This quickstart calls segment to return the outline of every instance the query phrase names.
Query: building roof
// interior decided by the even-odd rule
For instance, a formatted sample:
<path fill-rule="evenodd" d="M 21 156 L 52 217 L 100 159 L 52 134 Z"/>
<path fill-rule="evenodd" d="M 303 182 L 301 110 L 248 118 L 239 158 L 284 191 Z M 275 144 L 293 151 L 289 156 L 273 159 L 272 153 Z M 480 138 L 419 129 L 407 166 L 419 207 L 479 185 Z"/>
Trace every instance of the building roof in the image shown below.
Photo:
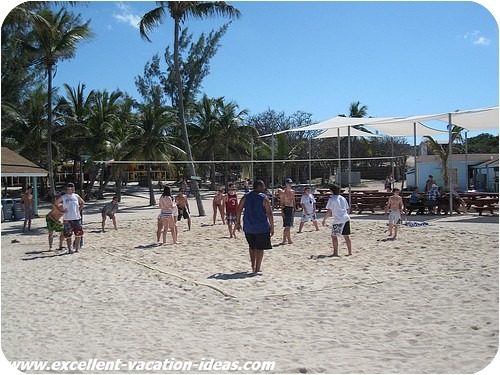
<path fill-rule="evenodd" d="M 499 154 L 452 154 L 452 161 L 465 161 L 467 156 L 468 165 L 474 165 L 493 161 L 499 159 Z M 435 162 L 440 159 L 435 155 L 420 155 L 417 159 L 417 163 L 428 162 Z"/>
<path fill-rule="evenodd" d="M 499 160 L 498 158 L 496 159 L 487 161 L 474 166 L 472 167 L 475 168 L 481 169 L 484 168 L 490 168 L 499 167 Z"/>
<path fill-rule="evenodd" d="M 48 175 L 48 171 L 23 157 L 6 147 L 1 147 L 1 177 L 45 177 Z"/>

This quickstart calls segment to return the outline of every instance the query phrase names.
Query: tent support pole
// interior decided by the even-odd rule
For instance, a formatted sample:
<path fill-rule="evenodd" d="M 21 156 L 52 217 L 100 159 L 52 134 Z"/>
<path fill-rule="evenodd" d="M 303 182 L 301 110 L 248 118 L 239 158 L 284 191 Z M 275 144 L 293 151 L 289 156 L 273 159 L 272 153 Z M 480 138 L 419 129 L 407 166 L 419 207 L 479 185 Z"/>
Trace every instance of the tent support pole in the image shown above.
<path fill-rule="evenodd" d="M 467 139 L 468 133 L 466 129 L 465 131 L 465 161 L 466 179 L 466 191 L 470 190 L 469 189 L 469 174 L 468 157 L 468 148 Z"/>
<path fill-rule="evenodd" d="M 309 138 L 309 171 L 308 180 L 308 184 L 311 184 L 312 177 L 311 168 L 311 160 L 312 154 L 311 156 L 312 144 L 312 134 Z"/>
<path fill-rule="evenodd" d="M 352 199 L 351 192 L 351 143 L 350 132 L 351 128 L 352 127 L 348 126 L 348 181 L 349 201 L 349 209 L 351 212 L 351 203 Z"/>
<path fill-rule="evenodd" d="M 453 209 L 452 211 L 453 206 L 452 185 L 452 157 L 453 153 L 452 146 L 452 115 L 450 112 L 448 115 L 449 124 L 448 125 L 449 139 L 448 166 L 448 172 L 449 204 L 449 211 L 450 217 L 453 213 Z"/>
<path fill-rule="evenodd" d="M 271 184 L 272 202 L 272 209 L 274 209 L 275 205 L 274 183 L 274 139 L 274 131 L 272 134 L 272 139 L 271 137 L 272 143 L 271 148 L 272 154 L 271 173 Z"/>
<path fill-rule="evenodd" d="M 37 217 L 38 217 L 38 193 L 37 178 L 35 175 L 33 178 L 32 176 L 33 195 L 33 200 L 34 216 Z"/>
<path fill-rule="evenodd" d="M 414 138 L 413 136 L 414 144 L 414 158 L 415 176 L 415 187 L 418 187 L 418 181 L 417 162 L 417 154 L 416 135 L 416 122 L 414 122 Z"/>
<path fill-rule="evenodd" d="M 336 183 L 341 189 L 341 145 L 340 132 L 340 128 L 337 128 L 337 132 L 338 148 L 338 170 L 337 174 L 338 178 L 338 182 L 337 180 Z"/>

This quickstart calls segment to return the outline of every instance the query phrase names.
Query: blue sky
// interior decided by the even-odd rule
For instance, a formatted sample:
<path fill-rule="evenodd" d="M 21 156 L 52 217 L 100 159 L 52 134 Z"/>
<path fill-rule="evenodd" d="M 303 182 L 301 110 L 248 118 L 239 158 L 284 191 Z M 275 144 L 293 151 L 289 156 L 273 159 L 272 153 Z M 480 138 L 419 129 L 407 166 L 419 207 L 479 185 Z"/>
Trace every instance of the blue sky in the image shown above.
<path fill-rule="evenodd" d="M 345 2 L 325 1 L 259 2 L 230 2 L 242 12 L 241 19 L 233 21 L 222 41 L 217 55 L 212 59 L 210 75 L 203 81 L 203 91 L 210 97 L 223 96 L 256 114 L 269 108 L 291 114 L 298 110 L 312 113 L 314 121 L 322 121 L 348 111 L 351 102 L 358 101 L 367 106 L 369 116 L 380 117 L 420 115 L 478 108 L 498 105 L 499 63 L 498 25 L 490 10 L 475 2 Z M 65 82 L 76 87 L 81 81 L 90 89 L 111 91 L 118 88 L 139 99 L 134 82 L 135 76 L 143 74 L 144 66 L 156 52 L 162 56 L 167 45 L 173 45 L 173 22 L 169 19 L 150 35 L 152 43 L 141 39 L 137 25 L 143 14 L 156 6 L 156 2 L 90 2 L 69 8 L 76 13 L 81 13 L 83 20 L 91 19 L 91 26 L 97 37 L 79 47 L 75 58 L 59 63 L 54 85 L 61 87 Z M 200 21 L 188 20 L 187 25 L 196 38 L 202 30 L 207 33 L 223 24 L 223 18 Z M 494 0 L 483 0 L 483 4 L 493 11 Z"/>

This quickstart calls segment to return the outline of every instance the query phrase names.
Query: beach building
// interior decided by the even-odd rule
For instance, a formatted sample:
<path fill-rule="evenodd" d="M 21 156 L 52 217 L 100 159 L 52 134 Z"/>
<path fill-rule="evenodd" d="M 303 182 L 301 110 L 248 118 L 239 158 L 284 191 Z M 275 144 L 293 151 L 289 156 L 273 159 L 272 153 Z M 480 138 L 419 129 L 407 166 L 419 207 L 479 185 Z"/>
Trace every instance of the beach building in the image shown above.
<path fill-rule="evenodd" d="M 451 168 L 453 181 L 457 183 L 459 191 L 478 190 L 476 191 L 499 192 L 499 154 L 454 154 L 452 157 L 452 164 Z M 417 159 L 416 167 L 417 185 L 420 189 L 424 188 L 429 175 L 433 175 L 438 185 L 443 187 L 442 170 L 440 161 L 438 157 L 434 155 L 420 155 Z M 409 168 L 406 173 L 407 186 L 411 187 L 415 186 L 415 168 Z"/>

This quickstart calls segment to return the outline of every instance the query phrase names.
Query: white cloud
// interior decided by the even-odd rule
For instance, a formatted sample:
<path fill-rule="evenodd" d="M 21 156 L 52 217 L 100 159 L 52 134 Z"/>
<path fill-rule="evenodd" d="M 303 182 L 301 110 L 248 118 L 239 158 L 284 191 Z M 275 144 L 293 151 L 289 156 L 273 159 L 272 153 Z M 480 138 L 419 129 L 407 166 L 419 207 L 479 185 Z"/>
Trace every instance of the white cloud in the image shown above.
<path fill-rule="evenodd" d="M 465 33 L 463 37 L 464 39 L 469 40 L 475 45 L 485 45 L 485 46 L 490 44 L 490 39 L 480 35 L 480 31 L 476 30 L 477 31 L 469 32 Z"/>
<path fill-rule="evenodd" d="M 477 38 L 473 43 L 476 45 L 488 45 L 490 44 L 490 40 L 486 38 L 481 36 L 482 37 Z"/>
<path fill-rule="evenodd" d="M 139 24 L 142 17 L 136 14 L 134 14 L 132 8 L 122 2 L 120 2 L 116 4 L 117 8 L 118 6 L 119 12 L 117 12 L 113 13 L 113 17 L 118 21 L 124 23 L 125 23 L 137 29 L 139 29 Z"/>

